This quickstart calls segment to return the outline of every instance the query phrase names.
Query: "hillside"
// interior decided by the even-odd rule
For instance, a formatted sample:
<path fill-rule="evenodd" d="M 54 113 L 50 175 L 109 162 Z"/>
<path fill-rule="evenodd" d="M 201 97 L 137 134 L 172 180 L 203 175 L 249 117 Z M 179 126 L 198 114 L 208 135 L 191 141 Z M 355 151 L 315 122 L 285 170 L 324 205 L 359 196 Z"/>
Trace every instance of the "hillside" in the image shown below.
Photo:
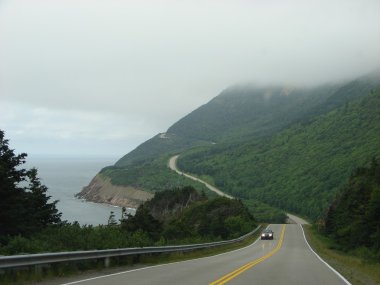
<path fill-rule="evenodd" d="M 231 145 L 223 145 L 189 151 L 180 156 L 178 163 L 179 168 L 191 173 L 207 175 L 213 177 L 216 185 L 226 192 L 239 197 L 254 198 L 277 207 L 305 215 L 312 218 L 317 218 L 324 210 L 335 195 L 341 184 L 350 174 L 353 169 L 364 164 L 374 156 L 380 155 L 380 88 L 366 96 L 346 103 L 345 105 L 309 122 L 298 123 L 282 131 L 271 137 L 255 140 L 246 143 Z"/>
<path fill-rule="evenodd" d="M 115 165 L 104 168 L 101 172 L 101 177 L 115 185 L 122 186 L 130 186 L 138 190 L 153 192 L 189 185 L 201 190 L 202 185 L 170 171 L 167 167 L 167 161 L 172 155 L 181 153 L 180 166 L 185 169 L 201 176 L 206 176 L 225 191 L 237 196 L 257 200 L 250 205 L 264 202 L 274 206 L 315 217 L 323 208 L 333 195 L 323 194 L 320 202 L 305 206 L 311 208 L 306 211 L 289 201 L 299 198 L 298 190 L 291 189 L 292 195 L 281 195 L 281 199 L 272 199 L 272 195 L 276 195 L 283 175 L 286 171 L 281 172 L 274 164 L 280 157 L 289 162 L 296 171 L 297 177 L 302 177 L 303 173 L 297 173 L 298 169 L 306 169 L 305 160 L 285 156 L 288 150 L 277 146 L 282 141 L 289 141 L 290 146 L 292 142 L 303 148 L 303 143 L 298 135 L 303 133 L 305 128 L 314 124 L 343 108 L 348 112 L 354 111 L 361 113 L 359 109 L 353 111 L 351 102 L 365 96 L 380 84 L 380 75 L 363 77 L 352 81 L 309 88 L 272 86 L 262 87 L 243 85 L 230 87 L 206 104 L 197 109 L 170 127 L 166 133 L 162 133 L 145 142 L 119 160 Z M 351 137 L 347 137 L 348 132 L 351 136 L 359 126 L 354 124 L 351 129 L 347 128 L 347 134 L 340 136 L 338 127 L 334 129 L 334 142 L 338 145 L 342 143 L 354 147 L 359 141 L 355 140 L 350 144 Z M 361 163 L 360 155 L 345 153 L 353 164 L 351 168 Z M 321 190 L 324 193 L 334 193 L 336 184 L 332 184 L 332 191 Z M 311 194 L 319 198 L 319 189 L 315 188 Z M 355 115 L 346 119 L 346 126 L 350 120 L 355 120 Z M 325 171 L 340 171 L 326 166 Z M 336 155 L 333 151 L 327 151 L 332 158 Z M 271 160 L 262 158 L 265 152 Z M 293 183 L 296 188 L 299 183 L 297 179 Z M 107 192 L 106 186 L 98 191 Z M 273 171 L 263 173 L 260 169 Z M 248 169 L 239 169 L 243 164 Z M 229 167 L 236 162 L 236 168 Z M 310 145 L 318 142 L 311 140 Z M 315 154 L 319 151 L 315 145 Z M 294 147 L 289 147 L 295 153 Z M 323 187 L 329 186 L 323 182 Z M 320 160 L 313 155 L 313 159 Z M 300 192 L 307 192 L 306 188 Z M 289 165 L 284 164 L 285 169 Z M 269 145 L 273 150 L 268 149 Z"/>
<path fill-rule="evenodd" d="M 356 250 L 360 249 L 366 253 L 367 258 L 372 257 L 379 262 L 380 258 L 380 160 L 373 159 L 368 167 L 365 167 L 356 169 L 342 188 L 339 193 L 330 206 L 326 214 L 322 228 L 324 233 L 330 237 L 336 242 L 336 246 L 344 250 Z"/>
<path fill-rule="evenodd" d="M 161 133 L 152 138 L 138 146 L 137 148 L 121 158 L 115 163 L 115 167 L 125 167 L 133 165 L 142 165 L 147 162 L 149 162 L 157 158 L 163 154 L 174 153 L 179 153 L 183 151 L 192 147 L 212 145 L 210 142 L 189 138 L 185 138 L 181 136 L 177 135 L 173 133 Z"/>
<path fill-rule="evenodd" d="M 189 148 L 225 142 L 248 141 L 254 138 L 270 136 L 291 125 L 301 121 L 306 122 L 314 117 L 328 112 L 343 105 L 349 101 L 367 94 L 380 83 L 380 74 L 364 76 L 355 80 L 336 84 L 329 84 L 308 88 L 302 87 L 238 85 L 230 87 L 223 91 L 208 103 L 198 108 L 175 123 L 164 133 L 159 134 L 139 146 L 116 162 L 115 167 L 121 167 L 135 164 L 140 165 L 150 161 L 164 154 L 179 153 Z"/>
<path fill-rule="evenodd" d="M 183 241 L 203 241 L 219 239 L 229 239 L 238 237 L 250 231 L 256 227 L 256 222 L 254 218 L 240 200 L 221 197 L 209 199 L 205 196 L 200 194 L 192 187 L 186 187 L 181 189 L 167 190 L 158 193 L 155 197 L 138 208 L 135 216 L 130 216 L 126 219 L 122 221 L 122 227 L 128 232 L 133 232 L 140 231 L 147 232 L 153 240 L 163 239 L 172 243 Z"/>

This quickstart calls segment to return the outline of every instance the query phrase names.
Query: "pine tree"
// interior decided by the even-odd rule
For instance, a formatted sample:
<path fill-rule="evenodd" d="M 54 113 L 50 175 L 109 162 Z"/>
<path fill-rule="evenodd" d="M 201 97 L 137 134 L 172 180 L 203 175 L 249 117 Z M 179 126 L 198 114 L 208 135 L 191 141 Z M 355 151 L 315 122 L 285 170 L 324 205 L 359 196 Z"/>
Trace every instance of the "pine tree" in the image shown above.
<path fill-rule="evenodd" d="M 33 168 L 27 172 L 29 180 L 29 188 L 27 193 L 27 197 L 28 207 L 31 211 L 30 213 L 32 218 L 32 225 L 36 230 L 40 229 L 49 224 L 54 224 L 60 222 L 60 217 L 61 215 L 56 208 L 57 201 L 53 201 L 52 203 L 49 203 L 50 196 L 47 196 L 47 192 L 48 188 L 44 185 L 42 185 L 37 175 L 37 168 Z M 33 229 L 30 231 L 34 231 Z"/>
<path fill-rule="evenodd" d="M 19 234 L 26 235 L 39 230 L 50 224 L 59 223 L 61 214 L 56 210 L 56 202 L 49 203 L 49 198 L 46 194 L 47 188 L 39 182 L 36 169 L 28 170 L 21 167 L 25 162 L 27 155 L 26 153 L 15 155 L 14 150 L 9 148 L 9 141 L 4 138 L 4 132 L 0 129 L 0 242 L 6 241 L 7 237 Z"/>

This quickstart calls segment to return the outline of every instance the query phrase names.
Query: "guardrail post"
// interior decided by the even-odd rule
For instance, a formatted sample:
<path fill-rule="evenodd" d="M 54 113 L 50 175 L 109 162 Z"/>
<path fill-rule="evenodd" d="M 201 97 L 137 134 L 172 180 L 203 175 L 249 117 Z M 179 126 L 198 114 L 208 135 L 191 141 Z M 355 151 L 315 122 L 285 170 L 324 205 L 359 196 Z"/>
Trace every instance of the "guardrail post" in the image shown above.
<path fill-rule="evenodd" d="M 42 275 L 44 267 L 45 268 L 49 268 L 50 266 L 50 264 L 38 264 L 34 266 L 34 270 L 36 275 Z"/>
<path fill-rule="evenodd" d="M 104 265 L 107 269 L 109 267 L 111 262 L 111 258 L 110 257 L 106 257 L 104 260 Z"/>

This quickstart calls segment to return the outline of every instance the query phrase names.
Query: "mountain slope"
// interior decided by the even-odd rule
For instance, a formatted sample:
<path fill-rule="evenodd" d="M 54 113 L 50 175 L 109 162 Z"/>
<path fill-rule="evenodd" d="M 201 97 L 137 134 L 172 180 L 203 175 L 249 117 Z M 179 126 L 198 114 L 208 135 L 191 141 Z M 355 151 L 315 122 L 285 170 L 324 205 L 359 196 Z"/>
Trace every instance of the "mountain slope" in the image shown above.
<path fill-rule="evenodd" d="M 161 133 L 143 143 L 137 148 L 121 158 L 115 163 L 115 167 L 125 167 L 133 165 L 141 165 L 147 162 L 151 161 L 156 158 L 163 154 L 181 152 L 192 147 L 212 145 L 210 142 L 194 139 L 182 137 L 173 133 Z"/>
<path fill-rule="evenodd" d="M 380 261 L 380 165 L 380 161 L 373 159 L 369 167 L 356 169 L 328 209 L 323 225 L 323 229 L 326 234 L 335 240 L 338 246 L 345 250 L 353 250 L 362 247 L 367 247 L 366 254 L 371 256 Z"/>
<path fill-rule="evenodd" d="M 317 217 L 322 213 L 336 193 L 341 184 L 350 174 L 353 169 L 364 164 L 374 156 L 380 156 L 380 88 L 366 96 L 349 102 L 343 106 L 313 120 L 307 123 L 298 123 L 284 130 L 273 136 L 235 145 L 231 144 L 190 151 L 180 156 L 178 163 L 179 167 L 187 172 L 206 175 L 213 177 L 216 185 L 226 192 L 236 196 L 247 198 L 254 198 L 286 210 L 300 213 L 313 218 Z"/>
<path fill-rule="evenodd" d="M 366 76 L 349 82 L 319 86 L 311 88 L 276 86 L 259 87 L 250 85 L 239 85 L 228 88 L 208 103 L 198 108 L 171 126 L 166 133 L 159 134 L 139 146 L 134 150 L 123 157 L 114 165 L 118 167 L 134 164 L 140 165 L 156 158 L 164 154 L 174 154 L 198 146 L 225 142 L 248 141 L 255 138 L 270 136 L 293 124 L 301 121 L 306 122 L 314 117 L 328 112 L 343 105 L 349 101 L 367 94 L 380 83 L 379 76 Z"/>
<path fill-rule="evenodd" d="M 364 97 L 380 83 L 380 75 L 363 77 L 352 81 L 309 88 L 235 86 L 227 89 L 208 103 L 197 109 L 170 127 L 166 133 L 159 134 L 141 145 L 120 159 L 115 165 L 104 168 L 100 176 L 115 185 L 132 187 L 136 189 L 151 192 L 161 191 L 170 187 L 182 187 L 190 184 L 198 189 L 202 187 L 184 177 L 176 175 L 167 168 L 167 161 L 172 155 L 181 153 L 183 158 L 181 167 L 201 176 L 206 176 L 226 191 L 240 197 L 253 198 L 272 205 L 316 217 L 332 196 L 323 194 L 321 200 L 311 205 L 294 206 L 290 201 L 298 198 L 299 193 L 307 193 L 306 188 L 300 192 L 291 188 L 292 195 L 282 195 L 280 200 L 272 196 L 278 194 L 276 189 L 285 172 L 272 165 L 281 157 L 281 163 L 288 161 L 299 177 L 293 183 L 296 189 L 303 174 L 296 171 L 306 168 L 304 160 L 291 158 L 293 153 L 287 154 L 288 150 L 276 145 L 289 141 L 289 151 L 297 153 L 291 143 L 302 149 L 304 142 L 292 139 L 303 133 L 303 129 L 342 107 L 351 112 L 351 103 L 358 98 Z M 339 135 L 339 127 L 333 132 L 335 144 L 350 144 L 351 138 L 346 135 L 351 134 L 359 127 L 354 124 L 351 129 L 347 129 L 348 133 Z M 351 158 L 352 167 L 356 167 L 362 161 L 356 155 L 337 153 Z M 315 145 L 315 154 L 325 149 L 328 145 L 323 147 Z M 239 167 L 244 164 L 247 169 L 234 171 L 235 165 Z M 263 169 L 269 169 L 273 172 L 263 173 L 256 165 Z M 325 170 L 334 173 L 335 169 L 326 166 Z M 348 148 L 353 147 L 360 141 L 354 140 Z M 334 152 L 324 151 L 334 158 Z M 355 118 L 351 117 L 347 119 L 346 125 Z M 99 192 L 108 192 L 105 186 Z M 317 198 L 319 190 L 313 188 Z M 319 142 L 311 139 L 310 145 Z M 319 161 L 316 156 L 309 156 Z M 331 192 L 335 191 L 335 183 Z M 225 163 L 225 167 L 219 163 Z M 267 145 L 274 150 L 268 149 Z"/>

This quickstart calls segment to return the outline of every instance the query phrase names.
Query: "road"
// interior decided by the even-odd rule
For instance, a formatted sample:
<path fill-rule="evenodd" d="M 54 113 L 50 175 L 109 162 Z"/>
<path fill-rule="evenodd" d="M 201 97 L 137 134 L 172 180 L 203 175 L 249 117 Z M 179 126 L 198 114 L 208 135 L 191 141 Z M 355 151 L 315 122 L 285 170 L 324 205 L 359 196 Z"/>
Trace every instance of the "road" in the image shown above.
<path fill-rule="evenodd" d="M 168 167 L 179 174 L 179 175 L 183 175 L 191 179 L 199 182 L 205 185 L 207 188 L 221 196 L 227 197 L 231 199 L 233 199 L 233 197 L 223 192 L 217 188 L 202 180 L 189 174 L 185 173 L 181 171 L 177 168 L 177 162 L 179 155 L 177 155 L 170 158 L 168 163 Z M 289 220 L 291 223 L 304 224 L 308 224 L 308 222 L 297 216 L 287 213 Z"/>
<path fill-rule="evenodd" d="M 293 215 L 288 214 L 289 218 L 295 224 L 280 225 L 276 224 L 268 226 L 275 232 L 275 240 L 257 240 L 247 247 L 230 252 L 209 257 L 137 269 L 99 277 L 67 283 L 65 285 L 79 284 L 83 285 L 124 284 L 140 284 L 145 285 L 163 284 L 168 285 L 207 284 L 211 285 L 234 284 L 279 284 L 284 285 L 305 284 L 312 285 L 327 284 L 331 285 L 350 284 L 323 261 L 312 251 L 306 241 L 301 224 L 307 224 L 307 222 Z M 176 166 L 177 155 L 169 160 L 168 166 L 179 174 L 184 175 L 192 179 L 203 183 L 211 190 L 222 196 L 233 198 L 209 184 L 197 178 L 182 172 Z"/>
<path fill-rule="evenodd" d="M 269 225 L 275 234 L 275 240 L 258 240 L 249 246 L 238 250 L 210 257 L 132 270 L 86 280 L 81 280 L 67 284 L 95 285 L 112 284 L 116 285 L 127 284 L 144 284 L 148 285 L 159 284 L 173 285 L 202 284 L 218 285 L 225 284 L 280 284 L 284 285 L 305 284 L 312 285 L 327 284 L 331 285 L 340 284 L 350 284 L 345 282 L 321 261 L 317 257 L 309 248 L 305 240 L 301 226 L 297 224 L 290 224 L 286 225 Z M 284 230 L 283 238 L 281 238 L 281 231 Z"/>
<path fill-rule="evenodd" d="M 233 197 L 221 191 L 215 187 L 204 181 L 196 177 L 190 175 L 186 173 L 180 171 L 177 167 L 176 162 L 179 156 L 180 155 L 177 155 L 170 158 L 168 164 L 169 168 L 173 170 L 179 174 L 187 177 L 191 179 L 199 182 L 205 185 L 207 188 L 221 196 L 227 197 L 228 198 L 233 199 Z"/>

